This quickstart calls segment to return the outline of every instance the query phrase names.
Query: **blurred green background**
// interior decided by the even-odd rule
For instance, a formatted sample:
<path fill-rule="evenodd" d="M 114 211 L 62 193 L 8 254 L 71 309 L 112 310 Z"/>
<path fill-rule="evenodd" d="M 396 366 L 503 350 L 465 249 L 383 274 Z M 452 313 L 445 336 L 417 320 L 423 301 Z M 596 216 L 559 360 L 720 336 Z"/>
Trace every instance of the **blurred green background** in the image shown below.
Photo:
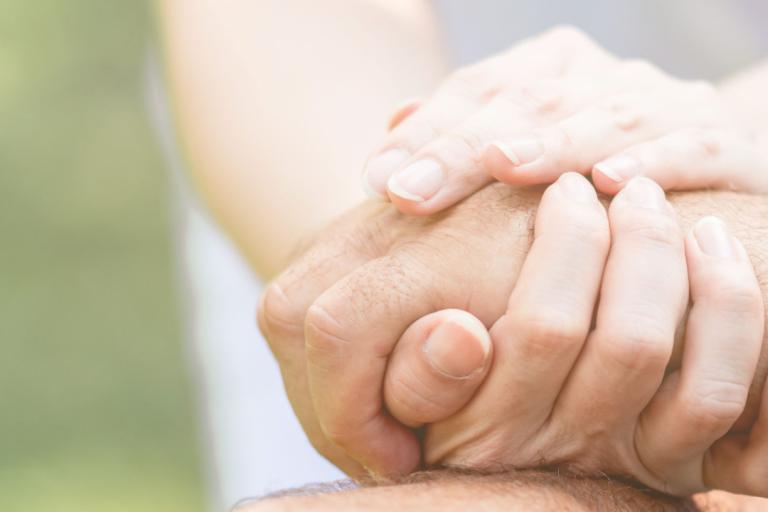
<path fill-rule="evenodd" d="M 153 24 L 149 7 L 140 0 L 2 0 L 0 15 L 0 309 L 0 511 L 194 511 L 203 509 L 197 428 L 178 322 L 166 199 L 166 173 L 147 121 L 142 88 L 142 71 Z"/>

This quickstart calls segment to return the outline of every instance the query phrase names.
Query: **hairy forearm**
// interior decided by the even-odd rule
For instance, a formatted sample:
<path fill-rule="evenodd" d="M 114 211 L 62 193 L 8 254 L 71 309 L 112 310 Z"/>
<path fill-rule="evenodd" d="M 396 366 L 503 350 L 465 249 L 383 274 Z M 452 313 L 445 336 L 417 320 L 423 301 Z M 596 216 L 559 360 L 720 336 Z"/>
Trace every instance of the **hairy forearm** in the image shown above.
<path fill-rule="evenodd" d="M 725 80 L 720 86 L 726 100 L 749 129 L 759 132 L 768 130 L 768 101 L 766 101 L 766 91 L 768 91 L 768 59 Z"/>
<path fill-rule="evenodd" d="M 388 511 L 392 510 L 428 512 L 433 511 L 447 512 L 469 510 L 490 512 L 525 511 L 558 512 L 564 510 L 583 512 L 598 510 L 609 512 L 646 512 L 707 510 L 695 506 L 693 502 L 665 496 L 619 481 L 606 478 L 587 478 L 542 470 L 515 471 L 511 470 L 488 474 L 450 470 L 434 470 L 414 474 L 401 481 L 340 492 L 337 485 L 324 486 L 281 492 L 280 496 L 244 504 L 237 512 L 345 511 L 349 510 Z M 724 512 L 730 509 L 718 508 Z"/>

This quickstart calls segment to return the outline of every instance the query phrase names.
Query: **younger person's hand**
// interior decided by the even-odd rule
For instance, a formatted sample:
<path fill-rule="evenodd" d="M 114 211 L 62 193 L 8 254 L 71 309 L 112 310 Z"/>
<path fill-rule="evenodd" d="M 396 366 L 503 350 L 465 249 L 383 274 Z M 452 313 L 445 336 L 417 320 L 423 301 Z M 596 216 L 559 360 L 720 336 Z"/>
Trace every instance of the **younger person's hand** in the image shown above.
<path fill-rule="evenodd" d="M 368 189 L 390 199 L 404 214 L 427 215 L 440 211 L 471 194 L 493 179 L 513 185 L 550 184 L 566 171 L 591 174 L 598 191 L 613 195 L 636 175 L 651 177 L 665 189 L 724 188 L 757 192 L 768 190 L 768 137 L 760 137 L 740 125 L 735 114 L 716 88 L 705 82 L 677 80 L 649 63 L 617 59 L 576 29 L 558 28 L 519 44 L 508 51 L 453 73 L 428 101 L 407 104 L 393 116 L 392 129 L 383 145 L 368 159 L 363 182 Z"/>
<path fill-rule="evenodd" d="M 364 475 L 363 465 L 380 474 L 410 473 L 420 462 L 422 446 L 414 432 L 390 416 L 383 404 L 384 379 L 390 356 L 407 327 L 426 315 L 446 309 L 466 310 L 488 327 L 504 316 L 522 265 L 532 241 L 531 228 L 542 193 L 536 189 L 491 184 L 443 214 L 427 218 L 401 215 L 389 205 L 370 201 L 349 212 L 314 238 L 294 261 L 266 290 L 259 311 L 259 323 L 280 366 L 288 396 L 312 444 L 326 457 L 352 475 Z M 763 197 L 719 191 L 681 193 L 672 198 L 684 226 L 714 211 L 722 215 L 747 246 L 762 281 L 768 273 L 766 220 L 768 201 Z M 768 366 L 768 351 L 764 351 L 746 406 L 750 419 L 756 418 Z M 580 236 L 547 237 L 560 252 L 577 245 Z M 474 398 L 479 400 L 499 377 L 509 373 L 495 366 Z M 547 265 L 547 272 L 564 280 L 584 279 L 578 272 L 556 273 L 563 265 Z M 485 410 L 509 413 L 505 405 L 488 399 Z M 501 352 L 508 344 L 494 344 L 494 361 L 511 361 Z M 653 241 L 654 230 L 637 229 L 633 235 Z M 503 427 L 503 419 L 489 413 L 485 419 Z M 597 235 L 582 231 L 584 241 L 595 242 Z M 569 324 L 556 322 L 554 328 L 568 328 Z M 471 405 L 459 411 L 461 416 L 471 409 Z M 578 263 L 578 258 L 571 258 L 567 265 Z M 634 256 L 648 262 L 647 255 Z"/>
<path fill-rule="evenodd" d="M 561 177 L 544 195 L 537 215 L 534 241 L 509 300 L 507 313 L 492 325 L 489 341 L 481 323 L 465 312 L 447 311 L 431 314 L 413 324 L 402 337 L 389 362 L 384 390 L 388 410 L 403 423 L 414 427 L 427 423 L 424 454 L 427 464 L 444 463 L 489 469 L 506 465 L 525 468 L 546 465 L 569 466 L 578 471 L 629 476 L 663 492 L 685 495 L 712 488 L 768 497 L 768 398 L 764 397 L 758 415 L 743 415 L 761 350 L 764 312 L 760 289 L 747 254 L 722 221 L 711 216 L 700 220 L 684 238 L 661 188 L 645 178 L 634 179 L 613 201 L 607 214 L 587 180 L 573 173 Z M 673 357 L 675 334 L 682 321 L 686 328 L 682 359 Z M 684 320 L 689 296 L 693 305 Z"/>

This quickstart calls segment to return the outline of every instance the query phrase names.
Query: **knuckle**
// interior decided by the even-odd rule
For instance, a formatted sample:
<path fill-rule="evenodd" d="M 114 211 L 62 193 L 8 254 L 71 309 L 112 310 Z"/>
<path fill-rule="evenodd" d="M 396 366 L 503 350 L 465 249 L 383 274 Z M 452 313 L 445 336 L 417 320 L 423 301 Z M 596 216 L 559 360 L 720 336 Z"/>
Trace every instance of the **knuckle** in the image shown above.
<path fill-rule="evenodd" d="M 285 293 L 279 283 L 271 283 L 264 292 L 264 293 L 258 309 L 259 324 L 262 331 L 265 336 L 286 333 L 294 333 L 301 330 L 303 325 L 303 312 L 300 307 L 296 306 Z"/>
<path fill-rule="evenodd" d="M 474 97 L 489 99 L 495 96 L 503 89 L 503 85 L 495 73 L 492 72 L 493 58 L 474 64 L 462 67 L 452 73 L 447 83 L 456 88 Z"/>
<path fill-rule="evenodd" d="M 621 130 L 627 131 L 638 127 L 643 117 L 643 103 L 641 97 L 634 93 L 627 93 L 609 99 L 599 104 L 598 108 L 602 110 L 604 115 L 610 120 L 612 124 Z"/>
<path fill-rule="evenodd" d="M 441 126 L 442 118 L 433 111 L 429 111 L 428 107 L 424 107 L 423 111 L 414 113 L 413 115 L 393 129 L 390 133 L 388 147 L 417 148 L 422 145 L 424 141 L 428 141 L 432 140 L 440 135 L 442 131 Z"/>
<path fill-rule="evenodd" d="M 306 334 L 307 357 L 312 360 L 319 355 L 324 357 L 331 356 L 344 352 L 350 343 L 346 337 L 347 333 L 338 304 L 343 304 L 343 299 L 323 300 L 321 297 L 322 302 L 318 301 L 311 305 L 307 311 L 304 327 Z"/>
<path fill-rule="evenodd" d="M 754 318 L 763 319 L 764 307 L 761 293 L 756 283 L 746 279 L 742 279 L 737 284 L 731 276 L 728 276 L 729 282 L 724 282 L 721 280 L 719 286 L 713 287 L 710 291 L 710 300 L 716 300 L 719 310 L 732 313 L 747 318 Z"/>
<path fill-rule="evenodd" d="M 578 149 L 574 135 L 571 131 L 571 128 L 564 124 L 557 124 L 548 130 L 549 132 L 546 136 L 546 138 L 552 141 L 552 144 L 556 151 L 556 154 L 579 154 L 574 150 Z"/>
<path fill-rule="evenodd" d="M 533 84 L 525 84 L 502 92 L 493 100 L 500 102 L 498 106 L 492 103 L 489 108 L 505 109 L 506 112 L 512 109 L 529 115 L 542 117 L 551 116 L 563 110 L 565 105 L 565 96 L 560 87 L 545 81 L 541 81 Z"/>
<path fill-rule="evenodd" d="M 434 150 L 446 159 L 450 161 L 457 157 L 461 159 L 467 157 L 474 162 L 479 162 L 486 145 L 482 135 L 473 130 L 464 129 L 466 130 L 459 130 L 446 134 L 444 138 Z"/>
<path fill-rule="evenodd" d="M 668 218 L 657 218 L 652 220 L 648 219 L 644 212 L 640 212 L 633 210 L 622 229 L 625 236 L 636 241 L 641 245 L 664 249 L 677 248 L 681 246 L 682 241 L 682 237 L 680 228 L 674 219 Z"/>
<path fill-rule="evenodd" d="M 346 451 L 352 446 L 360 442 L 366 435 L 369 430 L 371 425 L 370 420 L 373 418 L 365 419 L 358 418 L 353 412 L 352 405 L 349 408 L 331 413 L 326 412 L 320 415 L 320 430 L 327 441 L 329 441 L 332 447 L 336 447 Z"/>
<path fill-rule="evenodd" d="M 530 355 L 538 357 L 549 357 L 554 353 L 581 343 L 586 335 L 587 327 L 574 316 L 555 309 L 543 307 L 529 308 L 512 313 L 512 318 L 517 328 L 518 335 L 521 340 L 523 350 Z"/>
<path fill-rule="evenodd" d="M 743 383 L 720 380 L 711 380 L 707 382 L 697 383 L 695 388 L 685 393 L 682 399 L 682 408 L 685 414 L 691 421 L 693 427 L 713 429 L 728 428 L 739 418 L 745 407 L 749 390 L 747 386 Z"/>
<path fill-rule="evenodd" d="M 665 367 L 670 356 L 672 348 L 673 334 L 666 333 L 664 329 L 660 327 L 656 321 L 641 317 L 617 322 L 622 328 L 609 329 L 606 333 L 601 335 L 602 341 L 600 345 L 606 357 L 628 370 L 636 371 L 640 370 L 661 368 Z"/>
<path fill-rule="evenodd" d="M 754 317 L 762 319 L 764 312 L 763 296 L 758 283 L 750 269 L 742 269 L 736 270 L 730 265 L 723 266 L 713 266 L 693 275 L 692 288 L 697 300 L 706 300 L 719 311 L 741 314 L 745 317 Z"/>
<path fill-rule="evenodd" d="M 601 249 L 607 249 L 610 244 L 610 229 L 606 218 L 602 211 L 594 213 L 590 211 L 587 215 L 573 215 L 567 236 L 573 241 L 578 242 L 583 246 Z"/>
<path fill-rule="evenodd" d="M 722 152 L 723 141 L 721 135 L 711 130 L 707 130 L 703 128 L 693 128 L 679 134 L 679 138 L 677 142 L 683 144 L 690 149 L 693 156 L 705 159 L 710 159 L 719 156 Z"/>

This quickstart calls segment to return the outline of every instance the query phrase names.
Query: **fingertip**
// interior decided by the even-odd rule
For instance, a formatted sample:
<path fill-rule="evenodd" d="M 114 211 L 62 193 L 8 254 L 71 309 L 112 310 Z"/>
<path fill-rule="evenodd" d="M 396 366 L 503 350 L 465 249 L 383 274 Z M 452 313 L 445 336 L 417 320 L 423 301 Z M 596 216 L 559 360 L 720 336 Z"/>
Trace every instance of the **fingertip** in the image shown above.
<path fill-rule="evenodd" d="M 375 189 L 367 172 L 364 172 L 361 178 L 361 185 L 364 192 L 368 198 L 385 202 L 389 200 L 388 196 Z"/>
<path fill-rule="evenodd" d="M 421 463 L 421 449 L 420 442 L 413 431 L 396 423 L 394 419 L 388 416 L 382 416 L 378 418 L 387 424 L 391 423 L 391 429 L 386 434 L 372 435 L 363 443 L 367 444 L 366 450 L 371 449 L 373 457 L 369 456 L 360 461 L 370 477 L 379 482 L 408 475 L 418 469 Z"/>
<path fill-rule="evenodd" d="M 373 155 L 366 161 L 362 177 L 363 183 L 363 188 L 370 196 L 383 198 L 387 198 L 387 182 L 392 174 L 398 170 L 410 157 L 410 152 L 399 148 L 392 148 Z"/>
<path fill-rule="evenodd" d="M 509 184 L 520 184 L 519 175 L 515 173 L 516 168 L 520 163 L 518 157 L 510 150 L 506 144 L 500 141 L 492 141 L 486 148 L 483 154 L 482 161 L 487 171 L 492 177 L 501 182 Z"/>
<path fill-rule="evenodd" d="M 626 182 L 615 176 L 611 170 L 599 163 L 594 166 L 591 173 L 592 181 L 597 191 L 610 196 L 616 195 L 624 186 Z"/>
<path fill-rule="evenodd" d="M 460 195 L 453 194 L 444 165 L 430 158 L 419 159 L 394 173 L 387 181 L 386 190 L 389 199 L 401 213 L 414 216 L 428 216 L 439 212 L 451 206 L 471 192 L 471 190 L 462 190 Z"/>
<path fill-rule="evenodd" d="M 582 203 L 596 203 L 598 198 L 594 187 L 590 181 L 581 174 L 574 172 L 566 172 L 559 177 L 555 183 L 558 188 L 565 197 L 571 200 Z"/>
<path fill-rule="evenodd" d="M 386 184 L 387 193 L 392 201 L 401 212 L 408 214 L 422 215 L 436 212 L 434 201 L 429 201 L 436 196 L 445 183 L 446 177 L 446 172 L 442 163 L 430 158 L 418 158 L 403 168 L 398 170 L 389 177 Z"/>
<path fill-rule="evenodd" d="M 471 398 L 487 374 L 492 358 L 491 338 L 485 326 L 471 314 L 461 310 L 444 310 L 424 316 L 412 324 L 401 337 L 388 365 L 384 388 L 384 398 L 390 413 L 402 424 L 413 427 L 446 419 L 464 406 Z"/>
<path fill-rule="evenodd" d="M 629 182 L 634 178 L 643 175 L 641 161 L 633 155 L 625 154 L 619 154 L 601 161 L 595 164 L 592 169 L 592 176 L 595 184 L 601 192 L 612 195 L 616 194 Z"/>
<path fill-rule="evenodd" d="M 691 230 L 691 238 L 694 243 L 693 245 L 697 250 L 693 252 L 697 255 L 705 255 L 712 258 L 730 260 L 737 260 L 741 259 L 747 261 L 748 259 L 743 248 L 736 238 L 732 236 L 728 225 L 719 217 L 713 215 L 709 215 L 702 218 L 695 224 Z"/>
<path fill-rule="evenodd" d="M 424 344 L 423 349 L 425 355 L 432 368 L 441 375 L 450 379 L 468 379 L 485 369 L 492 349 L 490 336 L 484 325 L 471 314 L 458 310 L 448 310 L 439 324 L 430 332 Z"/>
<path fill-rule="evenodd" d="M 667 200 L 665 191 L 656 181 L 644 176 L 635 176 L 629 180 L 619 191 L 611 205 L 609 211 L 612 211 L 621 205 L 622 209 L 628 206 L 637 209 L 658 212 L 672 217 L 676 216 L 675 210 Z"/>

